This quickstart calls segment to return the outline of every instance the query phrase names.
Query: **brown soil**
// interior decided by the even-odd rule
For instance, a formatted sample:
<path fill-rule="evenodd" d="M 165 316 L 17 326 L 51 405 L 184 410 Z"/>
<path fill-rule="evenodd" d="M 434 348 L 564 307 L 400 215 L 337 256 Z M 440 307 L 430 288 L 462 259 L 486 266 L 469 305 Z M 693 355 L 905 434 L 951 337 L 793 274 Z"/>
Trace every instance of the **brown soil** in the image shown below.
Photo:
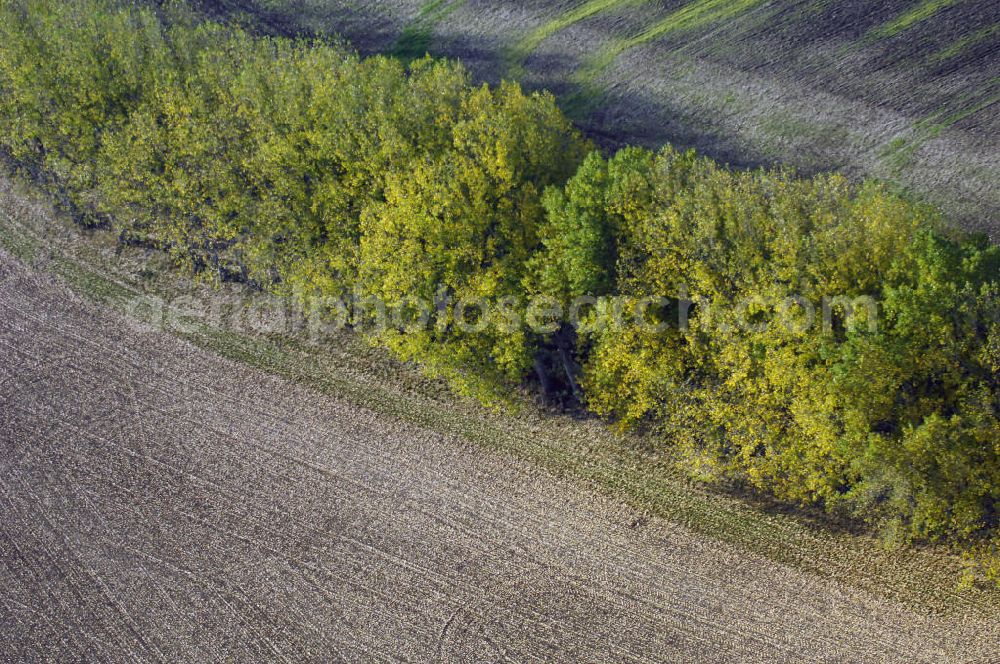
<path fill-rule="evenodd" d="M 153 332 L 73 295 L 65 286 L 0 251 L 0 631 L 4 634 L 4 660 L 183 661 L 227 660 L 590 661 L 956 661 L 995 655 L 1000 632 L 997 620 L 935 617 L 792 569 L 658 520 L 639 522 L 624 508 L 452 438 L 397 421 L 207 353 L 164 333 Z"/>

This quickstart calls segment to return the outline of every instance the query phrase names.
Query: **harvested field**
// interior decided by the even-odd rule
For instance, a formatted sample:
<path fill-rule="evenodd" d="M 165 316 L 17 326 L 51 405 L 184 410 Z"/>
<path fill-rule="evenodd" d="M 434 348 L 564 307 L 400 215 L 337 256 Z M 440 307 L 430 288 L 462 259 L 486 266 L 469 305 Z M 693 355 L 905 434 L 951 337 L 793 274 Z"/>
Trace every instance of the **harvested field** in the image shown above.
<path fill-rule="evenodd" d="M 249 659 L 436 660 L 839 661 L 961 661 L 995 655 L 1000 623 L 979 613 L 937 616 L 803 573 L 660 520 L 636 521 L 628 510 L 446 436 L 384 416 L 229 361 L 82 300 L 60 283 L 0 250 L 0 502 L 0 601 L 7 661 L 46 659 L 189 661 Z"/>
<path fill-rule="evenodd" d="M 351 345 L 299 354 L 292 340 L 248 338 L 209 329 L 183 340 L 121 315 L 120 304 L 136 295 L 137 279 L 156 278 L 147 293 L 197 293 L 155 266 L 158 256 L 134 248 L 119 256 L 101 233 L 87 235 L 6 180 L 0 180 L 0 267 L 0 623 L 7 638 L 6 659 L 187 661 L 263 659 L 363 660 L 798 661 L 988 661 L 1000 639 L 997 592 L 980 587 L 956 593 L 954 560 L 929 551 L 881 552 L 865 537 L 814 530 L 791 515 L 769 514 L 676 481 L 625 442 L 594 426 L 532 415 L 494 417 L 465 407 Z"/>

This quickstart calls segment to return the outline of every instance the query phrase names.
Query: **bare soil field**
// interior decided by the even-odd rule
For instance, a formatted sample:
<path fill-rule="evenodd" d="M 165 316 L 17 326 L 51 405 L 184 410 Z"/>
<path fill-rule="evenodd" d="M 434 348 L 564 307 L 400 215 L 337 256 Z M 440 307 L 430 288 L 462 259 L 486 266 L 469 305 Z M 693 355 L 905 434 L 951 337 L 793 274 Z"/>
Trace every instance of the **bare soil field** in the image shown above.
<path fill-rule="evenodd" d="M 637 520 L 629 509 L 447 435 L 401 421 L 225 359 L 82 299 L 62 282 L 0 250 L 0 615 L 5 661 L 234 661 L 268 659 L 283 661 L 828 661 L 986 661 L 1000 642 L 998 617 L 974 610 L 938 615 L 819 578 L 659 519 Z"/>
<path fill-rule="evenodd" d="M 788 164 L 806 173 L 838 169 L 856 178 L 879 177 L 941 207 L 958 225 L 1000 237 L 1000 4 L 989 0 L 892 0 L 885 2 L 810 0 L 537 0 L 515 3 L 492 0 L 351 0 L 234 0 L 230 3 L 258 12 L 278 30 L 343 34 L 364 52 L 423 52 L 461 58 L 480 79 L 492 82 L 512 76 L 532 88 L 552 89 L 579 123 L 608 148 L 631 142 L 655 147 L 665 142 L 696 149 L 737 167 Z"/>
<path fill-rule="evenodd" d="M 82 232 L 35 195 L 0 179 L 0 628 L 5 636 L 3 661 L 331 661 L 941 661 L 991 661 L 1000 643 L 1000 592 L 984 587 L 956 590 L 956 561 L 940 551 L 885 552 L 863 535 L 811 527 L 800 514 L 773 512 L 687 485 L 635 445 L 590 422 L 542 414 L 494 415 L 444 394 L 409 370 L 366 353 L 354 338 L 334 339 L 329 346 L 299 350 L 293 337 L 254 337 L 207 327 L 183 334 L 155 329 L 122 307 L 138 295 L 196 294 L 205 290 L 156 267 L 160 256 L 137 248 L 118 253 L 108 234 Z"/>

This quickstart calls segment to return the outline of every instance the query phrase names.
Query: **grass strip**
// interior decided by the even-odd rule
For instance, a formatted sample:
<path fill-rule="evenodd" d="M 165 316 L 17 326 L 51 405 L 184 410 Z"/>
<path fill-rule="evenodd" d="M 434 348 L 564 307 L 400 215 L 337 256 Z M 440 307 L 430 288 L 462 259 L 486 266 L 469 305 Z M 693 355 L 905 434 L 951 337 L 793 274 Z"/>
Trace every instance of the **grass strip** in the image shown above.
<path fill-rule="evenodd" d="M 970 48 L 976 46 L 995 35 L 1000 34 L 1000 23 L 995 23 L 957 40 L 951 45 L 936 52 L 929 57 L 928 61 L 933 64 L 938 64 L 955 57 Z"/>
<path fill-rule="evenodd" d="M 947 108 L 938 111 L 922 119 L 913 125 L 914 135 L 909 139 L 901 137 L 894 139 L 885 146 L 880 155 L 888 163 L 893 174 L 898 176 L 904 169 L 911 165 L 918 150 L 929 141 L 939 136 L 942 132 L 955 124 L 992 106 L 1000 103 L 1000 93 L 994 94 L 983 100 L 971 103 L 978 93 L 972 93 L 955 100 L 952 106 L 958 106 L 959 110 L 950 112 Z M 1000 77 L 996 77 L 985 84 L 987 90 L 1000 82 Z"/>
<path fill-rule="evenodd" d="M 680 32 L 695 30 L 733 18 L 762 4 L 766 0 L 694 0 L 666 16 L 636 35 L 615 40 L 605 46 L 583 64 L 572 77 L 579 91 L 566 102 L 565 109 L 568 115 L 575 119 L 585 116 L 601 101 L 602 95 L 596 80 L 622 53 L 668 35 Z"/>
<path fill-rule="evenodd" d="M 421 9 L 415 20 L 405 27 L 393 46 L 392 54 L 404 60 L 412 60 L 420 58 L 427 54 L 432 43 L 433 33 L 435 27 L 452 13 L 464 4 L 464 0 L 430 0 Z"/>
<path fill-rule="evenodd" d="M 929 18 L 942 10 L 957 4 L 963 0 L 925 0 L 918 5 L 876 28 L 869 31 L 861 41 L 869 43 L 879 40 L 893 37 L 910 28 L 916 24 Z"/>
<path fill-rule="evenodd" d="M 536 28 L 509 47 L 504 56 L 509 75 L 513 78 L 520 78 L 523 71 L 523 62 L 543 42 L 550 37 L 572 25 L 595 15 L 615 8 L 632 5 L 646 4 L 649 0 L 588 0 L 579 4 L 564 14 Z"/>

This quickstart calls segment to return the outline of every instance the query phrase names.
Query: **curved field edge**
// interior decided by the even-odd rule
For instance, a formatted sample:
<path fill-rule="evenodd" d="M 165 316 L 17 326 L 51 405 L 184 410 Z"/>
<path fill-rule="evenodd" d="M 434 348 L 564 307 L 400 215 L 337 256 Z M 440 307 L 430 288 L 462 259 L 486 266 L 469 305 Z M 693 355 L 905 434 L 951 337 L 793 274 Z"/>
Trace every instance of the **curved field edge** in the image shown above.
<path fill-rule="evenodd" d="M 690 484 L 674 471 L 669 459 L 646 452 L 640 439 L 617 436 L 598 422 L 548 414 L 526 403 L 517 414 L 498 414 L 454 398 L 441 386 L 364 343 L 347 331 L 318 346 L 301 333 L 271 336 L 224 329 L 206 319 L 188 319 L 184 329 L 170 331 L 192 344 L 389 417 L 460 438 L 472 444 L 539 469 L 625 504 L 637 512 L 634 525 L 640 528 L 647 517 L 656 517 L 820 577 L 942 615 L 995 616 L 1000 609 L 1000 590 L 982 585 L 959 590 L 957 581 L 963 571 L 960 559 L 939 548 L 886 550 L 871 536 L 836 531 L 811 521 L 809 515 L 772 504 L 754 505 L 751 501 Z M 0 246 L 24 262 L 59 276 L 77 295 L 134 316 L 136 299 L 157 298 L 170 302 L 186 297 L 213 298 L 219 303 L 243 290 L 236 285 L 223 292 L 196 284 L 168 269 L 162 255 L 135 248 L 118 248 L 110 232 L 81 230 L 66 216 L 57 212 L 33 186 L 0 176 Z"/>

